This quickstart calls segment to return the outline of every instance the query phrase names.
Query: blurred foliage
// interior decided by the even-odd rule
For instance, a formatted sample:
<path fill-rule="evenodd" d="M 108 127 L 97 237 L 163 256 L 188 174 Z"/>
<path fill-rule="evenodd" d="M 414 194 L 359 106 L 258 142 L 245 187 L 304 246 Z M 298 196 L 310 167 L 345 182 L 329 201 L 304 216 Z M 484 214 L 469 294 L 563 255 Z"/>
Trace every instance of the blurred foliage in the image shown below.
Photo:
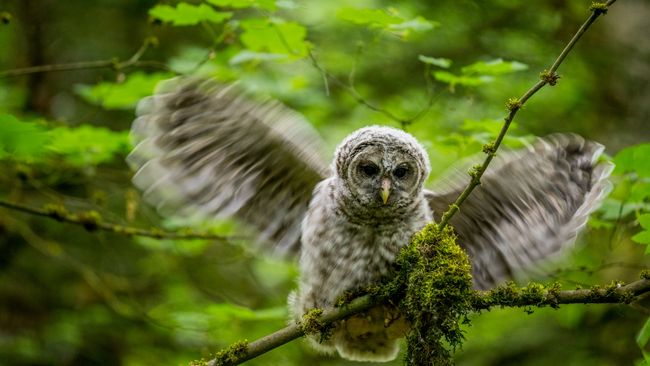
<path fill-rule="evenodd" d="M 128 131 L 137 101 L 152 92 L 156 83 L 175 74 L 199 74 L 227 81 L 238 80 L 253 93 L 272 96 L 305 114 L 326 140 L 331 151 L 345 135 L 366 124 L 383 124 L 404 127 L 422 141 L 430 153 L 434 179 L 455 161 L 477 154 L 483 144 L 498 134 L 508 98 L 523 93 L 551 63 L 588 13 L 589 1 L 482 1 L 390 2 L 377 0 L 312 2 L 292 0 L 213 0 L 199 1 L 113 0 L 83 1 L 21 0 L 0 3 L 0 71 L 39 65 L 137 57 L 141 63 L 131 68 L 78 68 L 62 72 L 32 73 L 0 80 L 0 199 L 39 207 L 52 202 L 75 210 L 97 210 L 105 220 L 138 227 L 177 227 L 183 224 L 208 227 L 225 234 L 233 234 L 233 222 L 193 223 L 186 218 L 162 218 L 142 203 L 129 181 L 131 174 L 122 159 L 129 151 Z M 185 364 L 240 339 L 254 339 L 286 324 L 285 299 L 294 286 L 296 271 L 293 261 L 270 258 L 234 238 L 229 245 L 204 241 L 176 241 L 132 238 L 94 231 L 4 209 L 0 210 L 0 365 Z M 568 288 L 618 280 L 631 281 L 649 264 L 650 218 L 650 81 L 650 4 L 643 0 L 619 1 L 585 36 L 559 70 L 562 77 L 556 87 L 544 89 L 525 106 L 505 142 L 510 147 L 521 147 L 537 135 L 572 131 L 603 143 L 616 164 L 613 192 L 591 221 L 576 249 L 535 279 L 558 279 Z M 634 306 L 566 306 L 557 310 L 541 309 L 528 316 L 523 310 L 497 309 L 473 316 L 472 326 L 465 329 L 466 342 L 456 356 L 458 365 L 575 365 L 650 364 L 648 304 Z M 354 363 L 312 353 L 302 342 L 294 342 L 250 362 L 254 365 L 345 365 Z M 150 43 L 143 55 L 135 52 L 144 42 Z"/>

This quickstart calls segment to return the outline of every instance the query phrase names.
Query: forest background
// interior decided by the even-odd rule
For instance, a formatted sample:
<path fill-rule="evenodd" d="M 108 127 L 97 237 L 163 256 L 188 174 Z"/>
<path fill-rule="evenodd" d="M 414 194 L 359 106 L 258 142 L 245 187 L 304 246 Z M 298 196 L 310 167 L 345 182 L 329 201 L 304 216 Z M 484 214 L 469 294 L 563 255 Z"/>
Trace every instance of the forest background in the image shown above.
<path fill-rule="evenodd" d="M 200 74 L 227 82 L 237 80 L 254 94 L 273 96 L 307 116 L 331 149 L 349 132 L 372 123 L 404 128 L 424 143 L 432 159 L 432 181 L 456 161 L 479 152 L 500 130 L 506 100 L 525 91 L 549 65 L 589 13 L 589 1 L 359 1 L 352 4 L 344 1 L 238 0 L 159 2 L 148 0 L 16 0 L 0 2 L 0 219 L 0 365 L 112 365 L 185 364 L 241 339 L 254 339 L 286 325 L 286 296 L 295 286 L 296 264 L 252 251 L 234 221 L 197 222 L 181 217 L 163 218 L 140 200 L 124 158 L 131 148 L 128 133 L 138 99 L 151 94 L 157 82 L 180 74 Z M 584 37 L 559 70 L 559 84 L 540 91 L 519 114 L 504 143 L 519 148 L 534 137 L 557 132 L 573 132 L 602 143 L 617 166 L 613 176 L 614 190 L 592 219 L 574 250 L 536 281 L 560 281 L 566 289 L 633 280 L 650 264 L 650 38 L 650 4 L 642 0 L 620 0 Z M 558 309 L 496 309 L 473 316 L 463 348 L 455 354 L 458 365 L 597 365 L 650 364 L 648 308 L 619 305 L 567 305 Z M 254 365 L 345 365 L 354 363 L 315 354 L 302 342 L 293 342 L 250 362 Z M 226 236 L 227 240 L 171 240 L 160 230 Z M 144 229 L 151 237 L 125 235 L 123 227 Z M 97 230 L 107 223 L 122 225 L 116 230 Z M 60 220 L 75 213 L 80 225 Z"/>

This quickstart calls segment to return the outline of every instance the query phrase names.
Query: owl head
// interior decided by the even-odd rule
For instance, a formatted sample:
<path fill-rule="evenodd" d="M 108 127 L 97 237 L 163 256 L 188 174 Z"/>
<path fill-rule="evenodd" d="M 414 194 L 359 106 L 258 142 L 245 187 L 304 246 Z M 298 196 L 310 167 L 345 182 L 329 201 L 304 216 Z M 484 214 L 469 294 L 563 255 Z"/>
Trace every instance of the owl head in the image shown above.
<path fill-rule="evenodd" d="M 347 193 L 357 202 L 366 207 L 381 208 L 389 209 L 409 206 L 417 199 L 422 191 L 423 184 L 430 171 L 430 166 L 427 153 L 414 137 L 404 131 L 393 128 L 380 126 L 371 126 L 357 130 L 346 138 L 338 147 L 336 151 L 333 169 L 345 186 Z"/>

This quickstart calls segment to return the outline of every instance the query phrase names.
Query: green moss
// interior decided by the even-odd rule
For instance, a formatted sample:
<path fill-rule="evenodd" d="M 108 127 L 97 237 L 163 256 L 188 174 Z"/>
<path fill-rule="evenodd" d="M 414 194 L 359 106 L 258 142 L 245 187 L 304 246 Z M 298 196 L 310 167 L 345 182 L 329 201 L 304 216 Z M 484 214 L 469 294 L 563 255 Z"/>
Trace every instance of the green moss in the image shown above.
<path fill-rule="evenodd" d="M 592 11 L 597 14 L 606 14 L 608 9 L 608 7 L 606 3 L 602 2 L 592 2 L 592 3 L 589 8 L 590 11 Z"/>
<path fill-rule="evenodd" d="M 323 310 L 319 308 L 315 308 L 310 310 L 302 316 L 301 326 L 305 334 L 312 334 L 320 332 L 322 327 L 322 323 L 320 322 L 320 318 L 323 314 Z"/>
<path fill-rule="evenodd" d="M 605 295 L 607 296 L 615 296 L 616 294 L 616 290 L 621 286 L 619 282 L 617 281 L 612 281 L 612 283 L 604 287 Z"/>
<path fill-rule="evenodd" d="M 305 314 L 302 317 L 300 324 L 305 334 L 320 335 L 320 343 L 330 338 L 332 329 L 333 329 L 333 324 L 325 325 L 321 322 L 321 317 L 323 313 L 323 309 L 315 308 L 310 310 Z"/>
<path fill-rule="evenodd" d="M 228 365 L 234 363 L 246 355 L 248 351 L 249 344 L 247 340 L 242 340 L 244 341 L 239 341 L 232 344 L 227 348 L 222 350 L 215 354 L 214 358 L 216 366 L 221 366 Z M 196 365 L 202 365 L 201 362 Z"/>
<path fill-rule="evenodd" d="M 378 284 L 372 284 L 367 286 L 346 291 L 341 294 L 337 299 L 335 303 L 335 307 L 344 307 L 352 301 L 357 298 L 366 295 L 377 296 L 381 294 L 384 288 Z M 387 279 L 382 280 L 377 283 L 386 283 Z"/>
<path fill-rule="evenodd" d="M 637 299 L 635 295 L 632 291 L 625 291 L 621 293 L 620 294 L 620 302 L 624 303 L 625 304 L 629 304 Z"/>
<path fill-rule="evenodd" d="M 494 143 L 490 142 L 483 145 L 482 150 L 485 154 L 490 155 L 492 155 L 496 153 L 496 147 Z"/>
<path fill-rule="evenodd" d="M 196 360 L 190 361 L 189 366 L 207 366 L 209 363 L 210 362 L 204 359 L 199 359 L 201 360 Z"/>
<path fill-rule="evenodd" d="M 406 363 L 412 365 L 428 364 L 443 365 L 453 364 L 452 352 L 462 344 L 464 337 L 460 325 L 468 322 L 467 316 L 472 309 L 472 280 L 469 260 L 465 251 L 456 244 L 456 237 L 451 227 L 447 226 L 443 229 L 432 223 L 416 234 L 410 244 L 402 249 L 396 261 L 398 271 L 394 281 L 383 288 L 380 295 L 389 295 L 398 306 L 412 326 L 407 336 L 407 346 Z"/>
<path fill-rule="evenodd" d="M 482 294 L 475 294 L 473 300 L 473 306 L 475 310 L 484 310 L 497 305 L 503 307 L 523 307 L 527 313 L 532 313 L 532 307 L 539 307 L 548 306 L 555 308 L 559 308 L 558 296 L 562 286 L 557 282 L 547 286 L 537 283 L 529 283 L 526 287 L 518 288 L 514 282 L 508 282 Z"/>
<path fill-rule="evenodd" d="M 161 239 L 165 237 L 165 232 L 162 230 L 156 227 L 151 227 L 153 228 L 150 228 L 151 237 L 159 239 Z"/>
<path fill-rule="evenodd" d="M 123 226 L 115 226 L 114 229 L 115 232 L 119 234 L 123 234 L 129 236 L 135 235 L 136 233 L 136 229 L 131 227 Z"/>
<path fill-rule="evenodd" d="M 471 178 L 473 183 L 477 185 L 481 184 L 480 180 L 483 173 L 483 166 L 480 164 L 475 164 L 477 165 L 472 166 L 468 172 L 468 174 Z"/>
<path fill-rule="evenodd" d="M 540 79 L 545 81 L 548 85 L 554 86 L 556 85 L 560 77 L 560 75 L 554 72 L 551 72 L 547 70 L 544 70 L 544 71 L 540 73 Z"/>
<path fill-rule="evenodd" d="M 551 307 L 555 309 L 559 308 L 559 297 L 561 290 L 561 284 L 558 282 L 556 282 L 551 285 L 547 287 L 547 304 Z"/>
<path fill-rule="evenodd" d="M 62 221 L 68 217 L 69 215 L 68 211 L 66 209 L 63 205 L 55 204 L 46 204 L 43 208 L 43 209 L 48 216 L 53 218 L 57 220 L 58 221 Z"/>
<path fill-rule="evenodd" d="M 4 11 L 2 12 L 0 12 L 0 22 L 5 25 L 10 23 L 12 19 L 12 17 L 11 13 Z"/>
<path fill-rule="evenodd" d="M 96 211 L 93 210 L 85 212 L 79 213 L 77 216 L 77 220 L 82 224 L 85 229 L 89 231 L 96 231 L 102 219 L 100 214 Z"/>
<path fill-rule="evenodd" d="M 643 279 L 650 280 L 650 269 L 644 269 L 646 270 L 642 270 L 640 274 L 640 278 Z"/>
<path fill-rule="evenodd" d="M 513 111 L 518 109 L 521 108 L 522 105 L 519 99 L 515 97 L 511 97 L 513 98 L 509 98 L 506 104 L 506 108 L 510 111 Z"/>

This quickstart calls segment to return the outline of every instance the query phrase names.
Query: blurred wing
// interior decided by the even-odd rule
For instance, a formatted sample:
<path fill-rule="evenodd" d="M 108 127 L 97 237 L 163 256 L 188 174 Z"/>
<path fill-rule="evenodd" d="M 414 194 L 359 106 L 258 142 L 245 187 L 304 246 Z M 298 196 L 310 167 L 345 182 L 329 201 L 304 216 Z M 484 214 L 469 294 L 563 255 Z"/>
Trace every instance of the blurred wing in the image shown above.
<path fill-rule="evenodd" d="M 140 102 L 131 132 L 136 146 L 126 161 L 137 171 L 133 179 L 134 184 L 142 190 L 145 200 L 158 208 L 161 213 L 209 218 L 233 216 L 259 230 L 259 242 L 283 254 L 295 253 L 299 249 L 300 227 L 315 185 L 328 174 L 328 167 L 322 160 L 322 143 L 316 133 L 302 116 L 275 101 L 253 102 L 234 90 L 233 86 L 222 86 L 213 81 L 180 79 L 172 79 L 159 86 L 154 96 L 145 99 Z"/>
<path fill-rule="evenodd" d="M 499 152 L 482 178 L 481 185 L 475 189 L 450 222 L 457 231 L 459 244 L 466 249 L 472 262 L 475 287 L 486 288 L 525 272 L 530 272 L 539 263 L 572 244 L 578 232 L 585 224 L 590 213 L 595 210 L 610 188 L 610 184 L 606 179 L 614 166 L 609 163 L 595 163 L 603 149 L 602 145 L 584 139 L 578 135 L 556 134 L 536 141 L 534 145 L 524 150 Z M 468 184 L 470 178 L 465 171 L 457 170 L 437 185 L 437 189 L 425 192 L 436 221 Z"/>

